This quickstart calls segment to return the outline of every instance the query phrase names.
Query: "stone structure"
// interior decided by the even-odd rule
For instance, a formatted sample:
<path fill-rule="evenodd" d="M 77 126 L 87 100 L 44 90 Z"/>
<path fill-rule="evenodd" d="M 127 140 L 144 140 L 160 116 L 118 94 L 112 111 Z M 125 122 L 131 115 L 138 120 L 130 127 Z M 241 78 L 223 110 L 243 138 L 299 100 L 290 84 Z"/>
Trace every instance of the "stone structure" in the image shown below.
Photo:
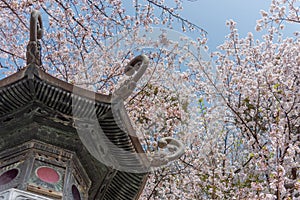
<path fill-rule="evenodd" d="M 0 81 L 0 192 L 12 188 L 18 189 L 44 195 L 54 199 L 73 199 L 94 199 L 133 199 L 137 197 L 143 186 L 146 179 L 146 174 L 122 172 L 101 163 L 93 157 L 82 143 L 77 133 L 72 112 L 72 101 L 76 101 L 77 111 L 76 115 L 87 122 L 95 114 L 104 133 L 109 141 L 118 147 L 130 152 L 144 152 L 137 140 L 120 129 L 111 112 L 111 101 L 110 97 L 78 88 L 78 94 L 73 93 L 74 86 L 55 78 L 44 72 L 35 65 L 31 64 L 22 70 Z M 90 130 L 86 127 L 87 135 Z M 138 163 L 134 159 L 131 163 Z"/>

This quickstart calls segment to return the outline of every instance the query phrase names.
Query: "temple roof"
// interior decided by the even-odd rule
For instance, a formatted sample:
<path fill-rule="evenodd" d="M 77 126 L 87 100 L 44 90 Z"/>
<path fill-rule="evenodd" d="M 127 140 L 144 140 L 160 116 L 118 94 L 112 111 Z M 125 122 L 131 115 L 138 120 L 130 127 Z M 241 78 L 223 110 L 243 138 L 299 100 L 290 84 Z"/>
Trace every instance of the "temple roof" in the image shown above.
<path fill-rule="evenodd" d="M 137 199 L 145 184 L 147 174 L 127 172 L 117 170 L 100 162 L 91 155 L 85 146 L 81 141 L 77 133 L 77 128 L 74 121 L 78 119 L 87 124 L 95 115 L 104 133 L 110 144 L 129 152 L 143 153 L 143 149 L 134 133 L 128 135 L 128 131 L 134 132 L 127 115 L 125 115 L 126 120 L 116 119 L 112 113 L 112 97 L 83 89 L 58 79 L 46 73 L 34 64 L 29 64 L 27 67 L 8 77 L 0 80 L 0 150 L 6 149 L 30 140 L 35 139 L 67 149 L 75 152 L 92 182 L 91 188 L 89 192 L 90 199 Z M 121 156 L 114 158 L 119 160 L 130 159 L 123 163 L 129 167 L 131 162 L 135 164 L 140 162 L 137 157 L 122 158 Z M 76 112 L 74 115 L 74 106 Z"/>

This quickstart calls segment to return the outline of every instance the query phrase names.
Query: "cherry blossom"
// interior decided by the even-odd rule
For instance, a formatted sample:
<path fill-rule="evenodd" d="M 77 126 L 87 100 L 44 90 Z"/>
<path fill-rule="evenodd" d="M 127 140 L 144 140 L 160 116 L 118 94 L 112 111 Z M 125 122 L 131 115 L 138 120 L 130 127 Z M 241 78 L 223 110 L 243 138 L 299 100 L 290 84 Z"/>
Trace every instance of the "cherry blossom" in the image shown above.
<path fill-rule="evenodd" d="M 181 1 L 145 0 L 135 0 L 125 5 L 125 1 L 115 0 L 96 1 L 92 0 L 59 1 L 55 0 L 35 1 L 11 0 L 1 0 L 0 5 L 0 49 L 1 75 L 9 75 L 24 67 L 26 48 L 29 37 L 29 14 L 34 9 L 41 11 L 44 24 L 44 35 L 42 41 L 42 52 L 43 70 L 65 81 L 90 90 L 106 94 L 112 94 L 124 80 L 125 68 L 132 58 L 143 53 L 149 57 L 150 64 L 143 78 L 125 102 L 126 109 L 146 153 L 151 154 L 160 149 L 157 142 L 162 137 L 172 137 L 182 140 L 187 151 L 178 160 L 151 172 L 145 188 L 139 199 L 300 199 L 299 181 L 300 153 L 299 123 L 300 103 L 300 42 L 299 33 L 295 33 L 293 37 L 285 37 L 284 32 L 285 28 L 292 24 L 299 24 L 299 0 L 272 0 L 269 10 L 261 11 L 261 19 L 257 21 L 256 30 L 265 32 L 262 38 L 254 38 L 253 32 L 241 39 L 235 21 L 229 20 L 225 23 L 230 31 L 220 49 L 210 55 L 205 51 L 208 34 L 201 28 L 179 14 L 182 9 Z M 201 37 L 192 39 L 183 34 L 184 31 L 198 31 Z"/>

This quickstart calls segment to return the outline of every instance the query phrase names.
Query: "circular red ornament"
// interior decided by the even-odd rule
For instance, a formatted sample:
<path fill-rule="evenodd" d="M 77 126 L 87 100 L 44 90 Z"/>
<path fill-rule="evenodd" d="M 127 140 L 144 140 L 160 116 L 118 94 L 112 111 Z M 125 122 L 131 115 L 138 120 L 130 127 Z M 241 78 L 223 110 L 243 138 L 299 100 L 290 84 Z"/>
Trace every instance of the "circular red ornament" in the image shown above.
<path fill-rule="evenodd" d="M 39 168 L 38 168 L 36 173 L 39 178 L 43 181 L 49 183 L 57 183 L 59 181 L 59 177 L 60 178 L 58 173 L 53 169 L 49 167 L 41 167 Z"/>

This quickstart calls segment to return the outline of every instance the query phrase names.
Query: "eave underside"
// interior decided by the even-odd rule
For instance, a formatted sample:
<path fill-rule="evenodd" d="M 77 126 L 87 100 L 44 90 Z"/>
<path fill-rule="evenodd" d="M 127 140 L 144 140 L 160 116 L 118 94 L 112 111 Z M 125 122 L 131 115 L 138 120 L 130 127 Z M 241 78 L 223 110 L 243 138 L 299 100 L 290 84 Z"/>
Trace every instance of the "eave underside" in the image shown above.
<path fill-rule="evenodd" d="M 14 82 L 6 81 L 9 85 L 0 84 L 0 132 L 1 136 L 0 145 L 1 149 L 8 148 L 12 145 L 16 145 L 15 141 L 17 137 L 20 143 L 25 142 L 31 139 L 37 139 L 76 152 L 92 181 L 92 187 L 90 191 L 90 199 L 129 199 L 135 199 L 143 186 L 146 174 L 140 174 L 123 172 L 111 169 L 98 162 L 94 157 L 89 154 L 87 150 L 81 142 L 77 134 L 74 125 L 74 115 L 79 119 L 87 121 L 96 117 L 110 144 L 129 152 L 136 152 L 136 146 L 134 146 L 129 136 L 120 128 L 115 120 L 111 115 L 111 106 L 105 97 L 103 102 L 75 94 L 64 86 L 70 88 L 70 84 L 63 86 L 59 80 L 55 85 L 42 79 L 34 73 L 20 76 Z M 137 158 L 129 158 L 133 161 L 128 163 L 128 158 L 117 157 L 114 159 L 125 160 L 124 164 L 137 163 Z M 49 128 L 56 129 L 56 137 L 47 133 Z M 97 172 L 99 169 L 103 170 Z M 102 179 L 98 176 L 101 175 Z"/>

